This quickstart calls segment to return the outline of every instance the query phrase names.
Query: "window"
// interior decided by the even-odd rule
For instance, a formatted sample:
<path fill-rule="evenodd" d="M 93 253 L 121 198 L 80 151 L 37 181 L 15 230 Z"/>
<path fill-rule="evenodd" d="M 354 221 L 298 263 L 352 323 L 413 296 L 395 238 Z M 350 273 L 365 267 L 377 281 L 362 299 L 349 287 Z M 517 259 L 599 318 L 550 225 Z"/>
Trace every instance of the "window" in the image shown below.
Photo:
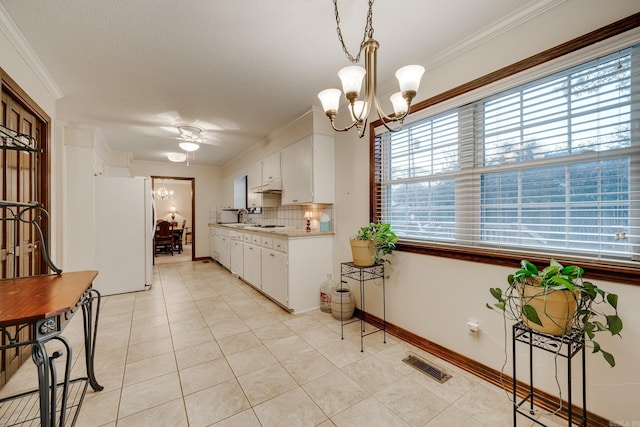
<path fill-rule="evenodd" d="M 640 46 L 625 49 L 482 98 L 407 124 L 400 132 L 384 132 L 376 136 L 374 143 L 374 211 L 378 217 L 390 223 L 404 244 L 416 246 L 440 245 L 513 254 L 537 254 L 548 256 L 595 259 L 624 264 L 639 259 L 640 151 Z"/>

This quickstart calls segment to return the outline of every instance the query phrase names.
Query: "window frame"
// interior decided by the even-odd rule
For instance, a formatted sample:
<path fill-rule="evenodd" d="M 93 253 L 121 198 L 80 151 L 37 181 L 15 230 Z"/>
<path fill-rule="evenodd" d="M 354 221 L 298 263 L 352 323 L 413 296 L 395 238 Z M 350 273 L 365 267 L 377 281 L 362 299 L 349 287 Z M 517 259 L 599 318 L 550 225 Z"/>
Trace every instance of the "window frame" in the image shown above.
<path fill-rule="evenodd" d="M 436 109 L 441 112 L 458 105 L 451 103 L 457 98 L 474 91 L 482 90 L 524 71 L 543 67 L 551 61 L 561 58 L 585 48 L 640 27 L 640 12 L 503 68 L 420 102 L 416 104 L 408 118 L 416 117 L 421 118 L 420 113 L 427 109 Z M 443 257 L 502 266 L 513 267 L 519 265 L 520 260 L 525 258 L 537 264 L 544 264 L 548 262 L 548 256 L 522 251 L 511 250 L 507 252 L 491 248 L 476 248 L 446 243 L 422 242 L 400 239 L 395 250 L 418 254 Z M 567 264 L 578 264 L 585 268 L 589 278 L 635 285 L 640 285 L 640 263 L 632 262 L 616 263 L 606 260 L 577 258 L 573 259 L 569 256 L 557 256 L 557 261 Z M 369 130 L 370 150 L 370 221 L 376 221 L 381 219 L 380 201 L 382 196 L 380 182 L 382 167 L 377 156 L 379 139 L 376 134 L 376 129 L 382 125 L 379 120 L 372 123 Z"/>

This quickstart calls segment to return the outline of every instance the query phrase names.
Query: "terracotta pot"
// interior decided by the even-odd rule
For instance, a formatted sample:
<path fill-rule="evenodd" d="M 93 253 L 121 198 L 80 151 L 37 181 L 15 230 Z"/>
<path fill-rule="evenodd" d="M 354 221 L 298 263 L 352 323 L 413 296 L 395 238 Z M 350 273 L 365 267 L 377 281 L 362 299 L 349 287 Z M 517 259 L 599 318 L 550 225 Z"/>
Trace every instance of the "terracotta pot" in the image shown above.
<path fill-rule="evenodd" d="M 353 261 L 356 266 L 372 266 L 375 262 L 375 249 L 374 242 L 370 240 L 364 240 L 350 239 L 351 250 L 352 252 Z"/>
<path fill-rule="evenodd" d="M 577 302 L 575 296 L 568 290 L 550 290 L 545 288 L 526 285 L 523 288 L 524 303 L 534 307 L 543 326 L 534 323 L 523 317 L 523 323 L 530 328 L 534 330 L 556 336 L 561 336 L 570 331 L 573 324 L 573 320 L 577 307 Z"/>

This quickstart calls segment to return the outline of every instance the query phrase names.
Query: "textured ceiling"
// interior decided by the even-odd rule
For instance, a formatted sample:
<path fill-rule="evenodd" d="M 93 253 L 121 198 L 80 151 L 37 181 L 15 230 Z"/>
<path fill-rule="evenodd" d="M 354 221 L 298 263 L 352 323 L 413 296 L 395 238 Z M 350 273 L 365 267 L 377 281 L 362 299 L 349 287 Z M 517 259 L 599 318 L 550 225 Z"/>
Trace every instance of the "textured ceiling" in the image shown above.
<path fill-rule="evenodd" d="M 3 8 L 43 65 L 53 82 L 51 91 L 59 90 L 56 117 L 58 121 L 98 129 L 112 150 L 132 153 L 134 160 L 166 161 L 166 152 L 178 151 L 175 124 L 192 123 L 204 128 L 207 143 L 196 152 L 195 164 L 222 165 L 317 105 L 316 93 L 327 87 L 340 87 L 336 71 L 348 63 L 337 40 L 333 3 L 329 0 L 134 0 L 0 0 Z M 556 4 L 558 0 L 379 0 L 374 5 L 374 36 L 381 44 L 379 55 L 379 85 L 390 84 L 396 68 L 416 62 L 428 67 L 422 83 L 428 85 L 428 69 L 436 58 L 444 58 L 478 35 L 488 36 L 507 25 Z M 363 35 L 367 4 L 365 0 L 339 1 L 344 38 L 350 50 L 355 51 Z"/>

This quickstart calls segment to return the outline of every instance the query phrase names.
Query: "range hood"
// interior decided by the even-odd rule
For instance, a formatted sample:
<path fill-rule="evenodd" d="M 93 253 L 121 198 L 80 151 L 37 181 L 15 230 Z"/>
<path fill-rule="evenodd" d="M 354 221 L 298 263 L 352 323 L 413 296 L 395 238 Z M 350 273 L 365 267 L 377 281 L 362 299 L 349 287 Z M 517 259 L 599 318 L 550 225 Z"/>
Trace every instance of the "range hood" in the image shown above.
<path fill-rule="evenodd" d="M 254 187 L 250 190 L 256 193 L 282 193 L 282 183 L 280 179 L 276 179 L 260 186 Z"/>

